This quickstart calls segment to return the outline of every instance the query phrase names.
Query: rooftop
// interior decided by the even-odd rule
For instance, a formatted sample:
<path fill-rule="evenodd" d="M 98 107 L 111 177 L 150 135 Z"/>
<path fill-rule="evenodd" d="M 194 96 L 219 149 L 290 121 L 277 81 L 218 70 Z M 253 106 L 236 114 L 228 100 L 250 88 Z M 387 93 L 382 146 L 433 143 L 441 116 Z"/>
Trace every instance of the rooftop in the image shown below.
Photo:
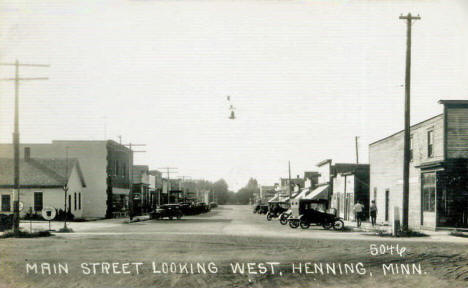
<path fill-rule="evenodd" d="M 35 158 L 30 160 L 20 159 L 20 187 L 24 186 L 31 187 L 60 187 L 66 185 L 71 174 L 72 170 L 75 165 L 78 165 L 78 171 L 84 188 L 86 186 L 80 169 L 78 160 L 74 158 L 66 159 L 37 159 Z M 14 159 L 8 158 L 0 158 L 0 166 L 2 168 L 0 172 L 0 186 L 7 187 L 13 187 L 14 183 Z"/>

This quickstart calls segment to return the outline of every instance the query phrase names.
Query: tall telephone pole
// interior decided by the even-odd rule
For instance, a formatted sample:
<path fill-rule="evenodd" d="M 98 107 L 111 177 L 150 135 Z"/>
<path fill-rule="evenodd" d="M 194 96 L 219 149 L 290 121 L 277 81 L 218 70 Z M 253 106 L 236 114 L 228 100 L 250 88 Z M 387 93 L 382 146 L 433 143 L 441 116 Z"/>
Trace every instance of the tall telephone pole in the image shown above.
<path fill-rule="evenodd" d="M 179 176 L 179 179 L 182 179 L 182 190 L 184 202 L 186 202 L 185 184 L 185 180 L 187 179 L 191 179 L 191 177 L 189 176 Z"/>
<path fill-rule="evenodd" d="M 19 144 L 20 140 L 19 127 L 19 89 L 20 81 L 41 80 L 48 80 L 48 77 L 21 78 L 19 75 L 19 66 L 30 67 L 50 67 L 49 65 L 41 64 L 20 64 L 18 60 L 16 60 L 15 63 L 0 63 L 1 66 L 15 66 L 15 78 L 6 78 L 0 80 L 9 81 L 14 81 L 15 85 L 15 99 L 14 122 L 13 142 L 14 148 L 14 188 L 16 199 L 14 199 L 14 233 L 17 234 L 19 233 L 19 229 L 20 215 L 19 211 L 20 195 L 20 181 L 19 158 Z"/>
<path fill-rule="evenodd" d="M 170 182 L 170 174 L 174 174 L 178 172 L 174 171 L 170 171 L 172 170 L 176 170 L 178 168 L 168 167 L 157 168 L 159 169 L 163 169 L 167 170 L 164 172 L 167 173 L 167 195 L 168 199 L 167 200 L 167 204 L 170 204 L 170 191 L 171 187 Z"/>
<path fill-rule="evenodd" d="M 410 153 L 409 149 L 410 139 L 410 100 L 411 66 L 411 52 L 412 24 L 413 20 L 421 20 L 420 16 L 413 16 L 410 12 L 405 16 L 402 15 L 398 18 L 401 20 L 405 20 L 407 25 L 407 36 L 406 59 L 405 82 L 405 94 L 404 135 L 404 152 L 403 183 L 403 200 L 402 223 L 402 231 L 408 231 L 409 191 L 409 175 Z"/>
<path fill-rule="evenodd" d="M 356 164 L 359 164 L 359 155 L 358 142 L 359 136 L 355 136 L 355 143 L 356 159 Z"/>
<path fill-rule="evenodd" d="M 291 184 L 292 186 L 291 179 L 291 170 L 290 161 L 288 161 L 288 165 L 289 177 L 288 175 L 289 196 L 290 201 L 293 199 L 291 199 L 292 197 L 292 191 L 291 187 L 292 189 Z"/>
<path fill-rule="evenodd" d="M 123 146 L 127 146 L 129 149 L 130 154 L 129 157 L 129 168 L 128 166 L 129 174 L 129 216 L 130 220 L 132 220 L 134 212 L 133 193 L 133 153 L 142 153 L 147 151 L 136 151 L 132 150 L 132 147 L 137 147 L 146 146 L 146 144 L 134 144 L 130 143 L 128 144 L 123 144 Z"/>

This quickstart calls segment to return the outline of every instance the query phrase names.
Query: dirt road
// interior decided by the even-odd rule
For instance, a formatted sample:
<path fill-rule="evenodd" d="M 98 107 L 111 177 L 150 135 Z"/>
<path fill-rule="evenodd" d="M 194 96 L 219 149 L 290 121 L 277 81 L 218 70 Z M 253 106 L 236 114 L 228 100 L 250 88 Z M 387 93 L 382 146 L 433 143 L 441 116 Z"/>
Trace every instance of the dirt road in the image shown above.
<path fill-rule="evenodd" d="M 0 287 L 377 287 L 465 287 L 468 283 L 468 241 L 456 239 L 459 243 L 439 242 L 435 239 L 384 239 L 359 233 L 325 231 L 319 227 L 306 230 L 293 230 L 274 221 L 267 222 L 264 215 L 252 214 L 249 207 L 241 206 L 220 207 L 207 214 L 185 218 L 181 221 L 147 221 L 128 224 L 116 219 L 102 221 L 70 224 L 77 232 L 69 234 L 62 234 L 47 238 L 25 239 L 0 239 Z"/>

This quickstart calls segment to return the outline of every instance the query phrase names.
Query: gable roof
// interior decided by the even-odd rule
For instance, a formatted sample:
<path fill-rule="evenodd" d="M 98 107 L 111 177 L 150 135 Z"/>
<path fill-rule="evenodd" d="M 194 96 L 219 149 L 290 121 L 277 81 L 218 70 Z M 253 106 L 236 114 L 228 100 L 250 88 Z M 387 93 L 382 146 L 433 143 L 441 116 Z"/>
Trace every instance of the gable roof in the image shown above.
<path fill-rule="evenodd" d="M 86 187 L 83 175 L 79 163 L 78 159 L 73 158 L 69 159 L 53 159 L 49 158 L 41 159 L 34 158 L 28 160 L 20 159 L 20 187 L 62 187 L 66 185 L 74 167 L 76 166 L 77 170 L 82 186 Z M 8 158 L 0 158 L 0 187 L 11 188 L 9 187 L 14 187 L 14 159 Z"/>

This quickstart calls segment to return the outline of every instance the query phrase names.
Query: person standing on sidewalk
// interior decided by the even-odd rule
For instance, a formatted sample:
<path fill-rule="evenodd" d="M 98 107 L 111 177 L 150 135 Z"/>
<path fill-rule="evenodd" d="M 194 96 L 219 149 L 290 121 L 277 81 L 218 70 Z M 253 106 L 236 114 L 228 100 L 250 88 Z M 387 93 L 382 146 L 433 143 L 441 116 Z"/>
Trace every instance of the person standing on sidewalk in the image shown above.
<path fill-rule="evenodd" d="M 359 227 L 361 226 L 362 214 L 364 206 L 359 201 L 354 205 L 353 209 L 355 213 L 355 217 L 357 222 L 357 227 Z"/>
<path fill-rule="evenodd" d="M 370 207 L 370 213 L 372 225 L 374 227 L 376 223 L 377 209 L 377 207 L 375 203 L 375 200 L 372 200 Z"/>

